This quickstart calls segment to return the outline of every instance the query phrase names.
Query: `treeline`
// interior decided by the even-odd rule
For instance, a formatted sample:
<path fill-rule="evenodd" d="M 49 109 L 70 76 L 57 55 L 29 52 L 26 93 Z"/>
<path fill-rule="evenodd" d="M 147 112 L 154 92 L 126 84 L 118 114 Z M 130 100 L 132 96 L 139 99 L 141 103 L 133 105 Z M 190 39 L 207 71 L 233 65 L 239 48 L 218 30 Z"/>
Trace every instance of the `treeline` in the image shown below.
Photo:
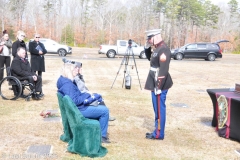
<path fill-rule="evenodd" d="M 78 46 L 97 47 L 101 44 L 114 44 L 117 39 L 132 39 L 142 45 L 145 43 L 145 31 L 151 29 L 159 28 L 163 29 L 163 37 L 171 48 L 175 48 L 191 42 L 207 41 L 212 42 L 222 39 L 226 39 L 231 42 L 220 45 L 227 52 L 240 52 L 240 17 L 238 5 L 238 0 L 230 0 L 226 5 L 218 6 L 213 4 L 208 0 L 120 0 L 30 0 L 0 0 L 1 4 L 1 30 L 7 29 L 12 39 L 15 40 L 15 35 L 18 30 L 23 30 L 27 35 L 28 39 L 32 38 L 35 32 L 41 33 L 42 37 L 50 38 L 63 43 L 73 46 Z"/>

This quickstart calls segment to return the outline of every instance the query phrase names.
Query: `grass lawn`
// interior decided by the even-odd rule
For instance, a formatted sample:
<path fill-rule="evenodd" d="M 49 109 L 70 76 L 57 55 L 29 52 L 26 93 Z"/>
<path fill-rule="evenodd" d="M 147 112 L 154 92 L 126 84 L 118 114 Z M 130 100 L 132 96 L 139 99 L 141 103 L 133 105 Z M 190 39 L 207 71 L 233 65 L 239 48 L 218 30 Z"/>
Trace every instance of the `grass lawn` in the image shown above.
<path fill-rule="evenodd" d="M 110 111 L 110 115 L 117 119 L 109 122 L 109 131 L 110 144 L 103 144 L 108 150 L 108 154 L 104 157 L 95 159 L 118 159 L 125 160 L 133 159 L 146 160 L 165 159 L 176 160 L 181 159 L 185 160 L 200 159 L 212 160 L 227 159 L 236 160 L 240 158 L 235 151 L 240 149 L 239 142 L 219 137 L 215 129 L 211 126 L 211 122 L 213 114 L 213 109 L 211 100 L 205 89 L 216 88 L 229 88 L 235 86 L 235 82 L 239 82 L 240 55 L 227 54 L 213 62 L 203 60 L 191 59 L 193 60 L 186 59 L 179 61 L 172 60 L 170 66 L 170 71 L 174 84 L 167 94 L 167 109 L 165 133 L 165 139 L 162 141 L 145 139 L 145 133 L 154 130 L 154 115 L 151 102 L 151 96 L 149 91 L 142 89 L 141 91 L 135 68 L 129 70 L 132 78 L 132 83 L 130 91 L 122 87 L 124 65 L 122 66 L 118 75 L 117 74 L 121 63 L 123 57 L 118 57 L 111 59 L 97 53 L 97 49 L 81 48 L 73 48 L 73 54 L 65 57 L 72 60 L 81 61 L 83 64 L 83 71 L 86 84 L 90 91 L 102 94 L 106 104 Z M 63 64 L 61 58 L 57 55 L 45 55 L 46 72 L 43 73 L 43 89 L 45 96 L 43 100 L 37 101 L 26 101 L 21 98 L 14 101 L 4 100 L 0 98 L 0 159 L 17 159 L 21 159 L 21 155 L 25 154 L 28 147 L 32 145 L 52 145 L 52 149 L 53 157 L 44 157 L 41 159 L 61 159 L 65 160 L 82 159 L 91 159 L 89 158 L 66 152 L 66 148 L 67 144 L 58 139 L 62 133 L 62 126 L 61 122 L 46 122 L 39 114 L 44 110 L 58 110 L 58 103 L 56 93 L 56 82 L 60 74 L 60 69 Z M 144 88 L 145 81 L 148 73 L 149 65 L 149 61 L 136 58 L 137 68 L 142 88 Z M 177 107 L 172 104 L 184 104 L 186 107 Z M 116 75 L 117 77 L 112 89 L 110 89 Z M 134 64 L 131 60 L 129 64 Z"/>

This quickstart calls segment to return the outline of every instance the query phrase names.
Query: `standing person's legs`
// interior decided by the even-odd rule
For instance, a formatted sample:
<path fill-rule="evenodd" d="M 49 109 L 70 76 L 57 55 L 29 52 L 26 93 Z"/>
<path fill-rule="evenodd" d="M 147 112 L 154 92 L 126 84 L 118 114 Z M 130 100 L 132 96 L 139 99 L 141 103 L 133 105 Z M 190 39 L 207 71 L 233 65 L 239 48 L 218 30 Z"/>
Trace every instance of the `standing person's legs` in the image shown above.
<path fill-rule="evenodd" d="M 42 77 L 42 71 L 34 71 L 34 74 L 35 72 L 38 76 Z"/>
<path fill-rule="evenodd" d="M 38 76 L 42 77 L 42 71 L 38 71 Z"/>
<path fill-rule="evenodd" d="M 11 57 L 9 56 L 5 56 L 5 64 L 6 68 L 9 67 L 10 67 Z M 7 69 L 6 71 L 6 76 L 7 74 Z"/>
<path fill-rule="evenodd" d="M 37 81 L 35 81 L 35 90 L 36 92 L 40 92 L 41 94 L 42 90 L 42 78 L 39 76 L 37 76 Z"/>
<path fill-rule="evenodd" d="M 42 77 L 42 71 L 32 71 L 35 73 L 39 76 Z M 37 74 L 37 72 L 38 72 L 38 73 Z"/>
<path fill-rule="evenodd" d="M 160 120 L 161 118 L 160 125 L 161 126 L 160 135 L 156 138 L 160 138 L 162 137 L 164 138 L 165 129 L 166 115 L 166 106 L 165 101 L 166 103 L 166 98 L 168 90 L 164 90 L 164 92 L 163 90 L 160 96 Z"/>
<path fill-rule="evenodd" d="M 109 109 L 104 105 L 100 105 L 96 106 L 91 106 L 87 107 L 87 109 L 83 111 L 80 112 L 82 113 L 84 117 L 91 119 L 98 119 L 100 124 L 101 129 L 102 137 L 107 137 L 108 124 L 109 114 Z"/>
<path fill-rule="evenodd" d="M 153 133 L 146 138 L 159 139 L 164 139 L 165 122 L 166 120 L 166 104 L 165 106 L 166 97 L 168 90 L 164 90 L 160 95 L 155 95 L 155 93 L 153 92 L 151 92 L 152 96 L 152 99 L 153 107 L 155 115 L 155 129 Z"/>
<path fill-rule="evenodd" d="M 5 57 L 6 56 L 0 56 L 0 81 L 3 79 L 4 71 Z"/>

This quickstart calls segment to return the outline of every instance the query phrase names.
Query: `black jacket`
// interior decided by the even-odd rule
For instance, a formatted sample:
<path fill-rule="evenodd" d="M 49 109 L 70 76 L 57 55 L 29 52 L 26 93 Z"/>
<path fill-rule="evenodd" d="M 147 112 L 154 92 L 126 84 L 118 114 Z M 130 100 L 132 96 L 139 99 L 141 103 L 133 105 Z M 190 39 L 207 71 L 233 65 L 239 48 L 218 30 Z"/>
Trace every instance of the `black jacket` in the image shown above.
<path fill-rule="evenodd" d="M 12 53 L 13 57 L 16 57 L 17 53 L 17 49 L 20 47 L 21 47 L 25 48 L 26 52 L 26 59 L 28 57 L 27 54 L 27 50 L 25 42 L 23 41 L 19 42 L 21 41 L 17 40 L 12 44 Z"/>
<path fill-rule="evenodd" d="M 23 80 L 28 79 L 26 78 L 30 76 L 37 75 L 33 72 L 32 72 L 29 61 L 26 59 L 25 58 L 25 62 L 20 58 L 17 56 L 13 59 L 11 66 L 12 75 L 19 79 L 19 80 Z"/>
<path fill-rule="evenodd" d="M 33 42 L 29 42 L 29 51 L 31 55 L 31 67 L 33 71 L 40 71 L 45 72 L 45 67 L 44 54 L 48 53 L 47 52 L 47 50 L 46 50 L 44 45 L 40 42 L 38 43 L 35 41 L 31 41 Z M 39 50 L 38 50 L 40 47 L 43 53 L 43 55 L 41 55 L 39 54 Z"/>
<path fill-rule="evenodd" d="M 172 79 L 169 73 L 169 68 L 171 57 L 171 52 L 168 46 L 162 41 L 154 51 L 151 55 L 150 64 L 152 68 L 159 68 L 156 71 L 150 70 L 146 81 L 145 88 L 145 89 L 153 91 L 156 87 L 161 90 L 166 90 L 172 87 L 173 83 Z M 157 77 L 157 81 L 156 79 Z"/>

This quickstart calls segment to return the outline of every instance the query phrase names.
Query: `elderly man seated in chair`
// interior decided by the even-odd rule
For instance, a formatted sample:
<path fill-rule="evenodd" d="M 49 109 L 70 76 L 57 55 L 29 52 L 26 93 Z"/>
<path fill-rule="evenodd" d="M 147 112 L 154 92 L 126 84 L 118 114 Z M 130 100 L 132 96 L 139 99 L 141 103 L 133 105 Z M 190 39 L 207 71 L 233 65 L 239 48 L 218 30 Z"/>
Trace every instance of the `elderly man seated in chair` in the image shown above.
<path fill-rule="evenodd" d="M 109 139 L 107 135 L 109 116 L 109 109 L 106 107 L 100 94 L 87 92 L 88 91 L 81 91 L 78 87 L 74 82 L 74 77 L 76 77 L 79 72 L 78 64 L 65 63 L 63 67 L 62 68 L 62 73 L 57 82 L 58 93 L 59 92 L 63 95 L 68 95 L 72 100 L 78 108 L 78 109 L 82 114 L 85 117 L 91 119 L 98 119 L 100 124 L 102 137 L 102 142 L 105 143 L 110 143 Z"/>
<path fill-rule="evenodd" d="M 29 61 L 26 58 L 25 60 L 26 52 L 25 48 L 21 47 L 20 46 L 17 50 L 17 55 L 13 60 L 11 65 L 11 69 L 12 75 L 20 80 L 20 81 L 27 80 L 28 82 L 33 84 L 34 85 L 29 87 L 33 90 L 34 88 L 35 90 L 35 91 L 32 96 L 32 97 L 34 100 L 38 100 L 42 98 L 44 96 L 42 92 L 42 81 L 41 77 L 36 75 L 31 69 Z"/>

